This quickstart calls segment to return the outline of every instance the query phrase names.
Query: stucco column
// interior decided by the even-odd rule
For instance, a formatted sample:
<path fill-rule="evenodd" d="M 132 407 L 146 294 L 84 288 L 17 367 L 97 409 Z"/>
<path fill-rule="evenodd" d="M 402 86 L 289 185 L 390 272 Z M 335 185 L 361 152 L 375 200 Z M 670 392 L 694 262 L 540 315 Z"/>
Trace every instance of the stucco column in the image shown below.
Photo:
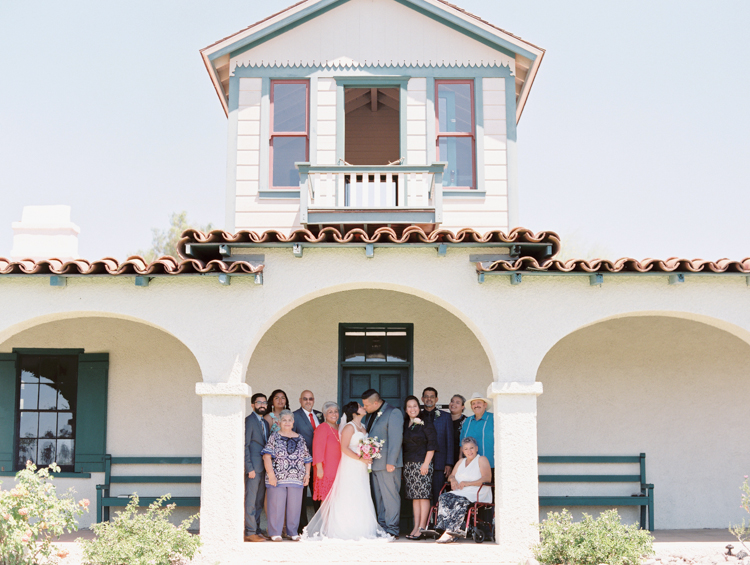
<path fill-rule="evenodd" d="M 196 393 L 202 397 L 202 469 L 201 488 L 200 533 L 203 545 L 199 563 L 230 565 L 242 562 L 244 519 L 244 424 L 246 398 L 251 394 L 249 384 L 210 383 L 201 382 L 196 384 Z"/>
<path fill-rule="evenodd" d="M 496 536 L 503 562 L 515 562 L 531 556 L 529 547 L 538 541 L 538 532 L 534 526 L 538 521 L 537 407 L 537 396 L 542 393 L 542 384 L 538 382 L 494 382 L 488 388 L 488 396 L 493 402 L 495 433 L 495 518 Z"/>

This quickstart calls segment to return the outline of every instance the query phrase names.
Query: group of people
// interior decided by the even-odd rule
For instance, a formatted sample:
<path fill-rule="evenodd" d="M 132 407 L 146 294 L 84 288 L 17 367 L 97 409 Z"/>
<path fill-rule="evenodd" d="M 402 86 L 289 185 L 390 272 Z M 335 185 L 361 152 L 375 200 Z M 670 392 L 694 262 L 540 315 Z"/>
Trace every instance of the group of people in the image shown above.
<path fill-rule="evenodd" d="M 438 391 L 431 386 L 423 390 L 421 401 L 415 396 L 406 397 L 403 411 L 385 402 L 374 388 L 361 394 L 362 403 L 350 402 L 341 409 L 335 402 L 326 402 L 320 411 L 314 409 L 315 395 L 307 389 L 299 397 L 300 408 L 292 412 L 285 391 L 276 389 L 269 397 L 259 392 L 251 397 L 253 412 L 245 420 L 245 542 L 330 539 L 357 540 L 367 539 L 388 541 L 399 538 L 402 476 L 406 499 L 413 500 L 414 526 L 405 538 L 412 540 L 424 539 L 431 504 L 439 503 L 435 529 L 442 533 L 438 543 L 453 542 L 462 532 L 468 508 L 474 502 L 491 502 L 491 487 L 480 488 L 494 479 L 494 423 L 488 400 L 476 392 L 468 401 L 474 416 L 464 415 L 466 399 L 458 393 L 452 397 L 447 412 L 438 408 Z M 379 458 L 371 459 L 359 448 L 368 437 L 383 442 Z M 268 532 L 260 530 L 260 516 L 265 507 Z M 307 510 L 311 502 L 316 512 L 308 524 Z M 451 487 L 440 494 L 447 481 Z"/>

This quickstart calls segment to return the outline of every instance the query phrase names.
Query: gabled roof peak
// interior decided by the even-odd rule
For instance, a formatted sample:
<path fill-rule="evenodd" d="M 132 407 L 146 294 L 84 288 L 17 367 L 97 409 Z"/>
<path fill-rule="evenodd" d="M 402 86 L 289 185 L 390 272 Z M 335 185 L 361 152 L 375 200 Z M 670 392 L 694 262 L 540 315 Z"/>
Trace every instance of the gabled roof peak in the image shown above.
<path fill-rule="evenodd" d="M 474 40 L 497 53 L 501 53 L 507 63 L 509 57 L 516 77 L 517 121 L 520 117 L 536 73 L 544 53 L 543 49 L 459 7 L 444 0 L 382 0 L 404 6 L 451 29 L 452 33 L 457 32 Z M 228 112 L 227 95 L 230 75 L 233 71 L 232 59 L 319 16 L 346 4 L 354 0 L 302 0 L 202 49 L 201 54 L 225 111 Z"/>

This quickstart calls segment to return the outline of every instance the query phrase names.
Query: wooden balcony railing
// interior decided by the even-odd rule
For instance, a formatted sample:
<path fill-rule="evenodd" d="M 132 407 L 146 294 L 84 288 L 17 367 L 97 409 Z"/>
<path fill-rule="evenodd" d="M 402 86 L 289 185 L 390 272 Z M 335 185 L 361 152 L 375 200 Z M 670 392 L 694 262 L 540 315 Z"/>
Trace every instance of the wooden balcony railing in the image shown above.
<path fill-rule="evenodd" d="M 354 166 L 350 165 L 314 165 L 305 162 L 296 164 L 300 175 L 300 220 L 303 225 L 314 224 L 408 223 L 429 224 L 442 224 L 442 176 L 447 163 L 436 163 L 429 165 Z"/>

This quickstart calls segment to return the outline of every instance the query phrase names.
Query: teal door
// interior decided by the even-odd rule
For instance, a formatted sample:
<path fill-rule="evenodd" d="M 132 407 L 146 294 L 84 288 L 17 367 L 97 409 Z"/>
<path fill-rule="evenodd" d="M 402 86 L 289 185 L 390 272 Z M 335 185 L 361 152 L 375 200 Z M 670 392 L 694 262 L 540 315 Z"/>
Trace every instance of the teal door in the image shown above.
<path fill-rule="evenodd" d="M 369 389 L 374 389 L 378 391 L 382 399 L 393 406 L 403 410 L 404 399 L 410 394 L 409 385 L 409 369 L 405 367 L 355 367 L 343 367 L 343 376 L 340 389 L 340 398 L 342 407 L 349 402 L 354 401 L 362 403 L 361 397 L 362 393 Z"/>
<path fill-rule="evenodd" d="M 405 398 L 412 393 L 413 324 L 384 324 L 340 324 L 339 338 L 339 392 L 338 397 L 341 407 L 352 400 L 361 403 L 361 396 L 367 389 L 375 389 L 387 403 L 402 410 Z"/>

